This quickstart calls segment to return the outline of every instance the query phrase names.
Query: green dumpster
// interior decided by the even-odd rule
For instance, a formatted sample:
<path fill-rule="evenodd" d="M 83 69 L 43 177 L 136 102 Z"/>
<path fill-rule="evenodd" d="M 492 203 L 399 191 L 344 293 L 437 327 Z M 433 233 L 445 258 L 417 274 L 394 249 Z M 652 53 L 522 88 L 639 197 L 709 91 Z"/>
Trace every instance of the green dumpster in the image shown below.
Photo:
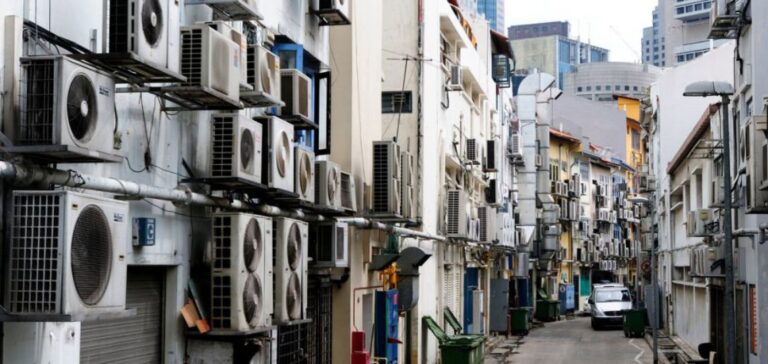
<path fill-rule="evenodd" d="M 452 328 L 455 335 L 461 334 L 463 331 L 462 325 L 460 324 L 458 320 L 448 306 L 447 305 L 444 309 L 444 313 L 445 319 L 447 322 Z"/>
<path fill-rule="evenodd" d="M 638 338 L 643 337 L 645 333 L 645 329 L 647 322 L 647 311 L 644 307 L 639 309 L 635 309 L 629 310 L 624 313 L 623 320 L 623 328 L 625 337 L 629 337 Z"/>
<path fill-rule="evenodd" d="M 518 335 L 527 335 L 529 331 L 529 310 L 526 308 L 511 308 L 509 311 L 511 323 L 511 333 Z"/>
<path fill-rule="evenodd" d="M 557 321 L 559 318 L 559 310 L 560 302 L 556 300 L 541 299 L 536 301 L 536 307 L 535 318 L 540 321 L 545 322 Z"/>
<path fill-rule="evenodd" d="M 447 364 L 481 364 L 484 360 L 484 351 L 485 337 L 478 335 L 460 335 L 448 336 L 430 316 L 424 316 L 422 320 L 424 325 L 433 333 L 438 340 L 441 353 L 442 363 Z"/>

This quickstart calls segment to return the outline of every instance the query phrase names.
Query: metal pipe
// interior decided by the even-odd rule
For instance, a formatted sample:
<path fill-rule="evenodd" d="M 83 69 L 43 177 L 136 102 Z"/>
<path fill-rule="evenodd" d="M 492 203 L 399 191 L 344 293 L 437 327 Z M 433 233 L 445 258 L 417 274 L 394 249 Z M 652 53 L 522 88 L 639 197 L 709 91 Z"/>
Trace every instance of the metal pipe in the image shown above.
<path fill-rule="evenodd" d="M 145 198 L 150 198 L 169 201 L 184 205 L 195 205 L 215 207 L 226 209 L 259 213 L 267 216 L 286 217 L 316 221 L 322 221 L 326 218 L 321 215 L 309 215 L 300 210 L 287 210 L 276 206 L 261 204 L 253 204 L 249 202 L 219 197 L 193 192 L 187 187 L 171 189 L 135 183 L 114 178 L 85 175 L 71 170 L 67 171 L 27 164 L 18 164 L 0 160 L 0 177 L 11 184 L 18 186 L 27 186 L 35 184 L 55 185 L 85 189 Z M 431 240 L 446 241 L 445 237 L 382 223 L 363 218 L 338 219 L 361 229 L 380 230 L 406 237 L 418 237 Z"/>
<path fill-rule="evenodd" d="M 723 223 L 725 251 L 725 273 L 724 308 L 726 332 L 725 353 L 725 364 L 736 364 L 735 339 L 735 298 L 734 294 L 735 290 L 732 236 L 732 199 L 730 185 L 731 177 L 729 127 L 729 114 L 728 105 L 730 105 L 730 99 L 728 95 L 723 94 L 721 103 L 723 123 L 722 122 L 723 144 L 723 170 L 725 183 L 723 183 L 724 201 L 724 208 Z"/>

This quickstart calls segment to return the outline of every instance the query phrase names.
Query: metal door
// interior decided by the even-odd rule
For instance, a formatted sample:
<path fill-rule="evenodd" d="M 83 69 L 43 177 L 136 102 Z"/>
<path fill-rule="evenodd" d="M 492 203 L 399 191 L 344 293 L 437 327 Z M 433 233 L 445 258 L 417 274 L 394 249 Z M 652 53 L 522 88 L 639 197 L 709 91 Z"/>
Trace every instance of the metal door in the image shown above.
<path fill-rule="evenodd" d="M 509 293 L 509 281 L 506 279 L 496 278 L 498 279 L 491 279 L 490 294 L 490 314 L 489 331 L 500 332 L 507 332 L 507 321 Z"/>
<path fill-rule="evenodd" d="M 83 322 L 81 326 L 81 363 L 86 364 L 109 363 L 161 363 L 164 284 L 165 269 L 129 267 L 126 291 L 126 307 L 136 309 L 136 315 L 128 318 L 110 320 Z"/>

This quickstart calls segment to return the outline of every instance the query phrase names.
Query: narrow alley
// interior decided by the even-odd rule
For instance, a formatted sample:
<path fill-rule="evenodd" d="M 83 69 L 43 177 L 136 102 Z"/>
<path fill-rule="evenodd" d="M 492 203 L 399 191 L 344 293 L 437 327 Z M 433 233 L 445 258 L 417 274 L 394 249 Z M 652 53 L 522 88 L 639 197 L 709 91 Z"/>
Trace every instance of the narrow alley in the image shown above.
<path fill-rule="evenodd" d="M 604 329 L 596 331 L 591 328 L 589 318 L 575 318 L 546 324 L 544 327 L 533 330 L 528 336 L 524 337 L 513 336 L 499 344 L 486 355 L 485 364 L 506 363 L 546 363 L 550 364 L 565 363 L 573 364 L 612 363 L 635 363 L 640 364 L 651 363 L 652 359 L 651 351 L 643 338 L 625 338 L 621 330 Z"/>

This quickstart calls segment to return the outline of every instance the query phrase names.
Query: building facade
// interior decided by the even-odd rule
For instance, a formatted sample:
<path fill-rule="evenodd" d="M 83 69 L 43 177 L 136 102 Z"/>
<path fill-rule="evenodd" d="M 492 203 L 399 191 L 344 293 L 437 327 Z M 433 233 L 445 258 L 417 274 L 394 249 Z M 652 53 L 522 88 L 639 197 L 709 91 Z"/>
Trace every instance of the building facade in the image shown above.
<path fill-rule="evenodd" d="M 652 65 L 616 62 L 605 62 L 576 65 L 570 72 L 565 75 L 563 88 L 566 95 L 583 97 L 595 101 L 614 103 L 614 96 L 619 95 L 640 99 L 645 96 L 648 88 L 656 79 L 661 72 L 660 68 Z"/>
<path fill-rule="evenodd" d="M 559 34 L 568 27 L 568 23 L 555 23 L 550 25 L 544 24 L 535 24 L 510 27 L 509 32 L 512 46 L 515 50 L 516 66 L 517 70 L 533 70 L 556 75 L 558 87 L 563 88 L 565 75 L 573 71 L 576 66 L 585 63 L 609 62 L 609 50 Z M 536 32 L 528 29 L 550 29 L 551 26 L 553 30 Z M 557 33 L 553 35 L 538 35 L 548 33 Z M 514 35 L 520 38 L 515 39 Z"/>
<path fill-rule="evenodd" d="M 653 10 L 652 17 L 652 26 L 643 29 L 643 36 L 641 40 L 641 49 L 642 63 L 656 66 L 657 67 L 666 67 L 666 47 L 664 43 L 665 38 L 663 34 L 665 29 L 662 22 L 663 18 L 659 16 L 659 8 L 658 6 Z"/>
<path fill-rule="evenodd" d="M 567 22 L 552 22 L 531 24 L 515 25 L 508 27 L 507 30 L 508 37 L 513 40 L 542 37 L 545 36 L 558 35 L 564 37 L 568 37 L 570 33 L 570 24 Z"/>

